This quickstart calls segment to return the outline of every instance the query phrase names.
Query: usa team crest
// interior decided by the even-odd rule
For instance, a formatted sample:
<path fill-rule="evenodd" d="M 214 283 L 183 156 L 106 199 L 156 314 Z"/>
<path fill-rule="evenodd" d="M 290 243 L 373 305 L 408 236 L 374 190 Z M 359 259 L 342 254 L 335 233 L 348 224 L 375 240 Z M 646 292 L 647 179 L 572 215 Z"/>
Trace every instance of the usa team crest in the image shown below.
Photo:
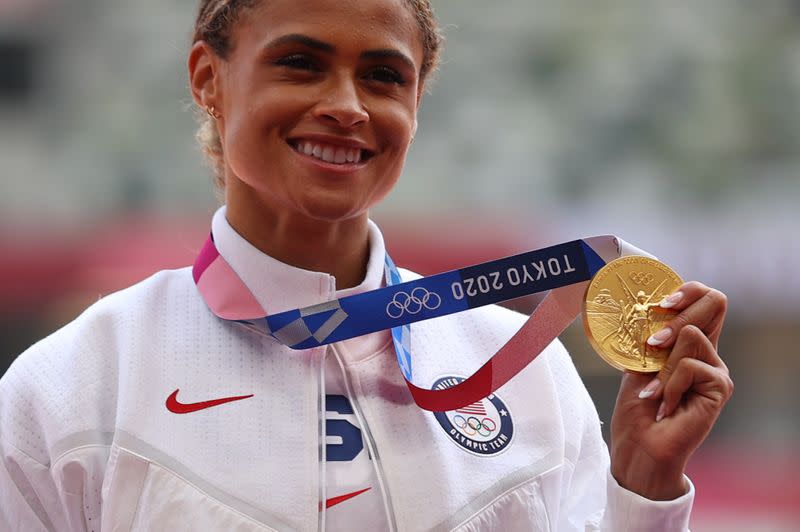
<path fill-rule="evenodd" d="M 513 438 L 514 428 L 511 414 L 501 399 L 494 393 L 485 398 L 456 410 L 445 412 L 433 412 L 434 416 L 452 441 L 468 452 L 481 456 L 488 456 L 498 454 L 508 448 Z M 463 377 L 451 376 L 446 376 L 435 381 L 432 390 L 443 390 L 456 385 L 465 380 Z"/>

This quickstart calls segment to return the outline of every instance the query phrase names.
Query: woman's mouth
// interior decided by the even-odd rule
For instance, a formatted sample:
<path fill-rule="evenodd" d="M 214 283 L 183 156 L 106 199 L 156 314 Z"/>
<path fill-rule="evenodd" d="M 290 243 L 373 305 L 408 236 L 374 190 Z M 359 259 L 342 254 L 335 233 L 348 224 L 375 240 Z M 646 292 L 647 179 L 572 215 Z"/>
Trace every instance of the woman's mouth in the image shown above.
<path fill-rule="evenodd" d="M 344 165 L 353 164 L 358 164 L 369 159 L 374 154 L 368 150 L 352 147 L 338 146 L 321 142 L 305 140 L 288 141 L 291 147 L 297 152 L 317 159 L 327 163 Z"/>

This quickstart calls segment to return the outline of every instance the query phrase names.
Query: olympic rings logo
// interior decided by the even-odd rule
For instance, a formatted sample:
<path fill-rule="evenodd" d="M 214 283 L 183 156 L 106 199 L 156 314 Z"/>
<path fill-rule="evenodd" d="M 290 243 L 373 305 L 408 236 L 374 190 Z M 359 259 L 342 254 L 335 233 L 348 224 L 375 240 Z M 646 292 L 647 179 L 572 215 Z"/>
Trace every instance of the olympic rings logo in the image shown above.
<path fill-rule="evenodd" d="M 629 278 L 637 285 L 642 285 L 646 286 L 654 281 L 654 277 L 651 273 L 637 272 L 629 272 Z"/>
<path fill-rule="evenodd" d="M 467 418 L 459 414 L 452 419 L 455 425 L 468 436 L 473 436 L 477 434 L 484 437 L 488 437 L 496 430 L 497 426 L 493 420 L 487 417 L 485 417 L 481 420 L 474 416 L 470 416 Z"/>
<path fill-rule="evenodd" d="M 402 291 L 397 292 L 388 304 L 386 308 L 386 312 L 388 316 L 395 319 L 399 318 L 406 312 L 413 315 L 418 313 L 424 308 L 431 310 L 435 310 L 440 306 L 442 301 L 440 296 L 434 292 L 429 291 L 423 287 L 417 287 L 412 290 L 410 295 Z"/>

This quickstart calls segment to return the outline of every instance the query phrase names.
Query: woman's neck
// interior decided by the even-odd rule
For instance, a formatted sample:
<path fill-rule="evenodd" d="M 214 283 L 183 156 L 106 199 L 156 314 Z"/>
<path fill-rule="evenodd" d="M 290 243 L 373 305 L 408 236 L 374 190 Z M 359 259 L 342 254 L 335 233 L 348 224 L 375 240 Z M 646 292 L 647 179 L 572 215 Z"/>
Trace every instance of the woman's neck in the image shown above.
<path fill-rule="evenodd" d="M 354 287 L 361 283 L 365 277 L 370 248 L 367 215 L 333 222 L 315 220 L 296 213 L 276 213 L 266 208 L 252 205 L 248 208 L 228 197 L 226 217 L 233 229 L 254 246 L 269 256 L 286 264 L 308 270 L 328 273 L 335 277 L 337 289 Z"/>

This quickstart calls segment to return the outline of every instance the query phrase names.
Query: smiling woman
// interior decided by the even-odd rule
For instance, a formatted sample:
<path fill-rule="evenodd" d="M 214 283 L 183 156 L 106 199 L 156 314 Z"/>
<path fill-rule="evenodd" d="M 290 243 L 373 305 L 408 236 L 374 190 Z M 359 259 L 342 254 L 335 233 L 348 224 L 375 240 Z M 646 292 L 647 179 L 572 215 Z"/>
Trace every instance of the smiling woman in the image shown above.
<path fill-rule="evenodd" d="M 219 138 L 218 148 L 209 147 L 220 182 L 224 184 L 229 223 L 246 239 L 274 258 L 308 269 L 334 273 L 340 287 L 356 286 L 363 278 L 366 253 L 367 211 L 388 193 L 399 178 L 416 125 L 416 115 L 424 85 L 424 77 L 436 62 L 438 40 L 423 33 L 436 31 L 430 24 L 420 26 L 419 19 L 427 20 L 430 12 L 414 10 L 416 3 L 403 0 L 344 2 L 337 3 L 285 0 L 242 5 L 208 2 L 199 19 L 215 30 L 209 40 L 196 40 L 188 60 L 193 96 L 200 107 L 214 110 L 211 139 Z M 196 38 L 211 33 L 199 29 Z M 235 24 L 236 32 L 224 30 Z"/>
<path fill-rule="evenodd" d="M 202 0 L 195 26 L 194 42 L 203 41 L 208 44 L 219 57 L 227 58 L 231 47 L 231 30 L 241 13 L 257 4 L 258 0 Z M 438 66 L 442 39 L 434 14 L 427 0 L 403 0 L 416 18 L 422 39 L 424 53 L 419 75 L 423 82 Z M 218 187 L 224 188 L 224 169 L 221 144 L 218 131 L 213 121 L 202 112 L 199 116 L 202 122 L 198 137 L 213 165 Z"/>
<path fill-rule="evenodd" d="M 413 325 L 415 315 L 446 306 L 445 297 L 424 287 L 398 288 L 385 300 L 379 288 L 419 277 L 394 266 L 369 212 L 398 182 L 414 132 L 427 78 L 436 67 L 441 39 L 428 0 L 203 0 L 187 64 L 191 93 L 204 117 L 199 136 L 211 160 L 225 201 L 211 220 L 211 233 L 193 267 L 163 272 L 94 304 L 76 320 L 21 354 L 0 382 L 0 529 L 17 530 L 566 530 L 678 530 L 686 528 L 694 490 L 683 472 L 690 455 L 708 433 L 733 387 L 716 349 L 725 311 L 725 297 L 698 283 L 687 283 L 665 301 L 678 316 L 647 342 L 673 351 L 659 376 L 625 375 L 612 425 L 612 460 L 602 439 L 598 415 L 564 348 L 556 341 L 546 346 L 538 359 L 492 393 L 447 412 L 418 409 L 409 391 L 452 392 L 519 329 L 525 317 L 493 305 Z M 322 345 L 347 319 L 374 333 Z M 339 300 L 352 295 L 378 303 L 358 314 Z M 479 276 L 476 286 L 489 292 L 489 280 Z M 535 351 L 531 341 L 518 349 Z"/>

